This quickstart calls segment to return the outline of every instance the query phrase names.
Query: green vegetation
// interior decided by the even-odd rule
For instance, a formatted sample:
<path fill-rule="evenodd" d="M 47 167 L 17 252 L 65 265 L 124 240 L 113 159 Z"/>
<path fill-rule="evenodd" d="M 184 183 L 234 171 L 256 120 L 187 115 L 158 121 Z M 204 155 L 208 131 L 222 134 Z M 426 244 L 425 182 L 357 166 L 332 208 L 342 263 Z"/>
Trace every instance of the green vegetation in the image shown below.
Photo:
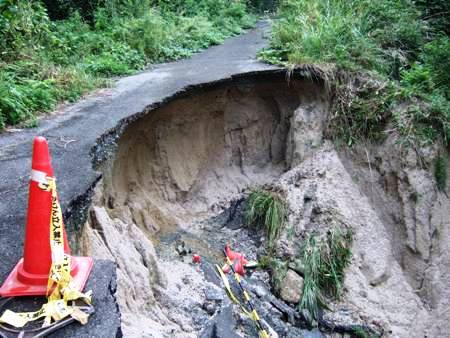
<path fill-rule="evenodd" d="M 450 49 L 449 31 L 450 13 L 450 2 L 441 0 L 425 1 L 399 0 L 382 0 L 378 1 L 364 0 L 342 1 L 318 0 L 283 0 L 280 5 L 271 43 L 269 48 L 261 52 L 261 57 L 270 62 L 288 65 L 313 64 L 325 71 L 334 99 L 329 129 L 332 135 L 350 145 L 362 139 L 380 140 L 384 137 L 386 128 L 400 135 L 400 140 L 407 144 L 430 144 L 440 139 L 447 143 L 450 137 Z"/>
<path fill-rule="evenodd" d="M 380 336 L 369 331 L 369 330 L 362 327 L 355 327 L 352 332 L 353 336 L 360 338 L 379 338 Z"/>
<path fill-rule="evenodd" d="M 268 13 L 274 12 L 277 8 L 279 0 L 248 0 L 248 4 L 252 9 L 254 11 L 260 13 L 265 13 L 270 12 Z"/>
<path fill-rule="evenodd" d="M 281 231 L 286 219 L 286 213 L 285 204 L 278 194 L 259 189 L 255 189 L 250 194 L 247 203 L 246 214 L 247 224 L 250 225 L 263 226 L 266 230 L 269 248 L 272 248 Z"/>
<path fill-rule="evenodd" d="M 271 279 L 271 284 L 278 295 L 281 291 L 281 286 L 287 274 L 288 270 L 288 263 L 285 261 L 279 259 L 273 258 L 271 258 L 270 261 L 269 267 Z"/>
<path fill-rule="evenodd" d="M 327 308 L 326 297 L 338 298 L 341 293 L 345 270 L 350 264 L 353 235 L 350 230 L 343 231 L 336 227 L 331 229 L 323 236 L 309 235 L 305 241 L 298 256 L 288 261 L 273 256 L 273 250 L 275 242 L 284 226 L 287 214 L 285 204 L 277 193 L 260 189 L 254 189 L 248 197 L 246 209 L 246 219 L 248 225 L 264 226 L 268 239 L 268 254 L 259 258 L 259 268 L 271 270 L 271 283 L 277 293 L 289 268 L 293 269 L 304 277 L 303 295 L 299 304 L 299 308 L 308 310 L 313 318 L 318 318 L 319 308 Z"/>
<path fill-rule="evenodd" d="M 447 183 L 448 158 L 444 155 L 441 155 L 436 158 L 435 164 L 435 168 L 434 173 L 437 184 L 438 189 L 441 191 L 445 191 Z"/>
<path fill-rule="evenodd" d="M 366 332 L 366 331 L 359 327 L 358 327 L 354 329 L 353 332 L 354 335 L 359 338 L 370 338 L 370 337 Z"/>
<path fill-rule="evenodd" d="M 350 263 L 351 255 L 351 245 L 353 236 L 350 231 L 343 232 L 337 228 L 330 229 L 325 237 L 320 238 L 313 235 L 309 236 L 305 242 L 300 258 L 304 265 L 304 284 L 303 295 L 299 307 L 303 309 L 307 309 L 314 318 L 318 318 L 319 308 L 327 308 L 325 298 L 326 296 L 336 298 L 340 296 L 344 277 L 345 269 Z"/>
<path fill-rule="evenodd" d="M 254 24 L 255 16 L 249 13 L 246 2 L 242 0 L 179 0 L 175 1 L 161 0 L 47 0 L 43 1 L 13 0 L 1 0 L 0 6 L 0 130 L 6 125 L 12 125 L 35 118 L 37 113 L 51 111 L 60 101 L 73 101 L 94 88 L 107 85 L 109 77 L 133 73 L 151 63 L 186 57 L 210 45 L 222 42 L 225 38 L 238 33 Z"/>

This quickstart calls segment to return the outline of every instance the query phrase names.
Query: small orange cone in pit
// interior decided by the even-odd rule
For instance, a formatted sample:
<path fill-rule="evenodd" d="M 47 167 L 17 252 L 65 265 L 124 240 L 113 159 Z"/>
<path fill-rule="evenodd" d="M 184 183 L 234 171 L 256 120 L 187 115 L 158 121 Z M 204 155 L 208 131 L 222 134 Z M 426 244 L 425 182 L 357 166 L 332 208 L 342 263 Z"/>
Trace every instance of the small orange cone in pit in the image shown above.
<path fill-rule="evenodd" d="M 238 259 L 234 261 L 233 266 L 235 273 L 237 273 L 242 276 L 245 276 L 246 270 L 245 272 L 243 261 L 243 259 Z"/>
<path fill-rule="evenodd" d="M 248 261 L 244 256 L 242 253 L 232 251 L 229 245 L 227 243 L 225 247 L 225 252 L 227 256 L 232 262 L 236 260 L 242 260 L 242 264 L 245 265 L 249 262 Z"/>
<path fill-rule="evenodd" d="M 231 269 L 229 265 L 230 264 L 234 265 L 233 266 L 234 272 L 238 273 L 239 275 L 244 276 L 246 272 L 244 268 L 246 264 L 250 263 L 249 262 L 244 256 L 242 253 L 232 251 L 232 250 L 228 244 L 226 244 L 225 249 L 225 253 L 228 259 L 228 262 L 232 262 L 226 265 L 222 268 L 222 272 L 229 273 Z"/>
<path fill-rule="evenodd" d="M 29 200 L 25 236 L 24 255 L 12 271 L 0 289 L 0 296 L 4 297 L 42 295 L 46 295 L 50 269 L 52 262 L 52 255 L 50 241 L 50 221 L 52 214 L 52 192 L 41 188 L 48 183 L 47 177 L 52 178 L 54 177 L 47 141 L 44 137 L 36 137 L 33 145 L 32 168 L 29 190 Z M 74 287 L 81 291 L 84 287 L 93 265 L 93 260 L 89 257 L 75 257 L 71 256 L 71 274 Z M 64 252 L 70 255 L 70 249 L 68 244 L 66 232 L 63 230 L 64 244 Z"/>
<path fill-rule="evenodd" d="M 196 254 L 194 254 L 192 260 L 193 263 L 199 263 L 201 262 L 201 258 L 200 255 Z"/>

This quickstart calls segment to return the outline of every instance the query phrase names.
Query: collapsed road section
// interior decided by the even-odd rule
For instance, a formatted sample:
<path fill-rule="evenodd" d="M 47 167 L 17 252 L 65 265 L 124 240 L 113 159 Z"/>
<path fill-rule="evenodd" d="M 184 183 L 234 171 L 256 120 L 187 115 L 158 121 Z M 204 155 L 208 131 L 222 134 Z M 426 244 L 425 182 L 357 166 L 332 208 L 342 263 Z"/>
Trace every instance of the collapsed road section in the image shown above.
<path fill-rule="evenodd" d="M 78 241 L 83 254 L 113 260 L 118 264 L 118 301 L 122 316 L 122 330 L 126 336 L 185 337 L 257 337 L 260 328 L 233 300 L 216 272 L 215 266 L 223 264 L 223 248 L 229 243 L 249 259 L 259 262 L 259 268 L 248 272 L 243 280 L 261 320 L 262 326 L 275 337 L 339 337 L 356 333 L 379 336 L 440 336 L 445 319 L 441 312 L 448 300 L 434 298 L 436 287 L 442 293 L 448 292 L 444 279 L 429 270 L 431 266 L 446 276 L 445 236 L 436 238 L 436 233 L 446 234 L 449 219 L 446 196 L 438 191 L 429 169 L 439 149 L 435 147 L 419 152 L 404 152 L 392 137 L 383 142 L 347 149 L 331 143 L 327 122 L 330 115 L 330 100 L 324 81 L 305 70 L 299 70 L 288 77 L 278 71 L 244 75 L 228 80 L 192 88 L 162 105 L 147 110 L 125 127 L 111 131 L 103 140 L 117 139 L 116 146 L 109 149 L 111 155 L 107 161 L 97 160 L 104 175 L 96 188 L 88 220 Z M 318 309 L 304 304 L 302 300 L 311 282 L 309 252 L 320 252 L 325 247 L 332 253 L 335 247 L 343 262 L 332 262 L 344 267 L 337 283 L 342 283 L 340 299 L 327 298 L 327 304 Z M 261 190 L 284 201 L 287 220 L 273 240 L 263 226 L 252 228 L 245 216 L 249 211 L 249 196 Z M 102 155 L 102 140 L 94 153 Z M 410 198 L 411 194 L 420 194 L 420 199 Z"/>
<path fill-rule="evenodd" d="M 183 240 L 184 234 L 196 243 L 196 250 L 212 264 L 223 261 L 220 248 L 226 241 L 233 240 L 237 235 L 221 231 L 213 238 L 206 234 L 194 236 L 195 229 L 213 230 L 206 224 L 200 224 L 227 208 L 233 199 L 238 199 L 245 188 L 272 182 L 290 168 L 304 150 L 302 144 L 299 148 L 294 111 L 301 109 L 309 112 L 312 124 L 322 125 L 316 117 L 325 116 L 328 108 L 327 94 L 322 84 L 296 75 L 296 79 L 287 82 L 284 71 L 279 73 L 246 75 L 232 80 L 192 89 L 181 96 L 156 109 L 146 112 L 145 116 L 128 125 L 120 136 L 115 154 L 110 161 L 102 164 L 103 176 L 101 184 L 96 188 L 95 201 L 81 240 L 81 251 L 95 256 L 115 260 L 118 264 L 118 299 L 121 309 L 124 334 L 134 336 L 145 334 L 160 336 L 196 337 L 208 321 L 208 315 L 203 308 L 204 290 L 218 287 L 204 281 L 204 277 L 188 264 L 171 257 L 170 247 Z M 212 257 L 221 257 L 215 262 Z M 193 279 L 185 284 L 184 279 Z M 170 258 L 158 259 L 165 255 Z"/>

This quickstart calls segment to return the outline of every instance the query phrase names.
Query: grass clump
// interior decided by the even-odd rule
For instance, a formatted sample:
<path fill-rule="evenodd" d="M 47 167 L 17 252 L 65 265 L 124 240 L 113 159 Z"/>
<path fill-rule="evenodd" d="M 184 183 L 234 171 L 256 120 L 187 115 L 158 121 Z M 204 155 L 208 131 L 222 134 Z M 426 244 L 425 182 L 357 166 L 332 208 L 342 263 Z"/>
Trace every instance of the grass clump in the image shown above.
<path fill-rule="evenodd" d="M 377 334 L 373 334 L 369 332 L 365 329 L 361 327 L 355 327 L 353 330 L 352 334 L 356 337 L 359 338 L 379 338 L 379 336 Z"/>
<path fill-rule="evenodd" d="M 383 136 L 384 127 L 392 121 L 391 132 L 397 132 L 406 144 L 429 144 L 441 139 L 448 142 L 450 135 L 450 82 L 448 70 L 450 66 L 450 41 L 446 24 L 450 19 L 448 1 L 436 0 L 430 2 L 406 0 L 383 0 L 377 1 L 365 0 L 343 1 L 317 0 L 283 0 L 280 5 L 278 13 L 279 17 L 274 26 L 270 47 L 261 52 L 261 57 L 270 62 L 288 65 L 305 64 L 318 64 L 332 70 L 328 76 L 333 95 L 333 108 L 330 125 L 336 136 L 350 145 L 361 139 L 379 140 Z M 394 114 L 398 107 L 405 107 Z"/>
<path fill-rule="evenodd" d="M 341 295 L 343 281 L 346 267 L 350 264 L 351 255 L 351 247 L 353 235 L 350 231 L 343 232 L 337 228 L 333 228 L 323 237 L 319 237 L 312 235 L 308 237 L 302 250 L 300 258 L 304 265 L 304 284 L 303 295 L 298 308 L 307 309 L 314 318 L 318 318 L 319 312 L 321 308 L 327 308 L 325 297 L 337 298 Z"/>
<path fill-rule="evenodd" d="M 269 248 L 272 248 L 284 225 L 286 217 L 286 207 L 284 202 L 278 194 L 260 189 L 255 189 L 250 194 L 248 198 L 246 210 L 246 220 L 248 225 L 253 226 L 263 226 L 266 230 Z"/>
<path fill-rule="evenodd" d="M 436 158 L 435 162 L 434 175 L 436 180 L 437 186 L 440 191 L 445 191 L 447 184 L 447 180 L 448 160 L 447 156 L 443 155 L 441 155 Z"/>
<path fill-rule="evenodd" d="M 0 130 L 7 125 L 13 125 L 54 109 L 57 103 L 66 100 L 73 101 L 94 88 L 107 84 L 110 77 L 131 74 L 153 63 L 185 57 L 211 45 L 220 43 L 226 38 L 252 26 L 257 18 L 249 12 L 245 0 L 209 0 L 187 1 L 127 0 L 87 1 L 83 0 L 47 1 L 12 0 L 0 2 Z"/>

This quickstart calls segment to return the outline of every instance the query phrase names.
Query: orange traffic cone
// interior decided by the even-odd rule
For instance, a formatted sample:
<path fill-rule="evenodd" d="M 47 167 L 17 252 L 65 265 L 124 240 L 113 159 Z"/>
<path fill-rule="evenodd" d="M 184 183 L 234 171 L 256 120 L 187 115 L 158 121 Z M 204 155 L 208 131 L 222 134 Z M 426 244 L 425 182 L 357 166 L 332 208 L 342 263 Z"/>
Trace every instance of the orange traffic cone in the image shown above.
<path fill-rule="evenodd" d="M 241 259 L 237 259 L 232 262 L 234 272 L 235 272 L 242 276 L 245 276 L 246 272 L 244 267 L 243 260 Z M 222 271 L 227 274 L 232 270 L 230 266 L 231 265 L 226 264 L 222 267 Z"/>
<path fill-rule="evenodd" d="M 233 264 L 234 272 L 235 272 L 242 276 L 245 276 L 246 272 L 244 268 L 243 259 L 238 259 L 233 262 L 234 266 Z"/>
<path fill-rule="evenodd" d="M 232 251 L 232 250 L 228 244 L 226 244 L 225 249 L 226 256 L 232 261 L 238 260 L 242 260 L 242 264 L 245 265 L 249 262 L 248 261 L 244 256 L 242 253 Z"/>
<path fill-rule="evenodd" d="M 0 296 L 5 297 L 19 296 L 46 295 L 47 291 L 47 286 L 52 260 L 50 241 L 50 221 L 52 209 L 52 192 L 40 189 L 39 184 L 47 184 L 47 177 L 54 177 L 47 141 L 44 137 L 36 137 L 33 146 L 32 168 L 30 185 L 24 249 L 24 256 L 17 264 L 0 289 Z M 74 287 L 81 291 L 84 287 L 93 265 L 93 260 L 89 257 L 71 257 L 71 274 Z M 64 230 L 64 252 L 70 254 L 66 233 Z"/>

